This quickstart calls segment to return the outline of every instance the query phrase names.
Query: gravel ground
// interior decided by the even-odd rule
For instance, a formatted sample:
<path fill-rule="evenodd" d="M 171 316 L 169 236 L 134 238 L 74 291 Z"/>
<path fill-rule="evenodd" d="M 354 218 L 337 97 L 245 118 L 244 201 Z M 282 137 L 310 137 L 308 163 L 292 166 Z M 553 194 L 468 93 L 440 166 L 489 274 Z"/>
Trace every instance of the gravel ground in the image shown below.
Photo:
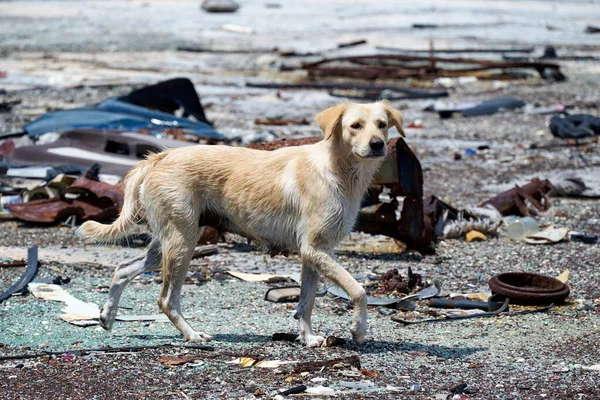
<path fill-rule="evenodd" d="M 189 275 L 207 277 L 206 283 L 185 285 L 182 308 L 193 326 L 215 336 L 211 351 L 177 347 L 184 344 L 178 331 L 168 322 L 117 322 L 111 334 L 96 326 L 78 327 L 59 320 L 61 305 L 27 296 L 14 297 L 0 305 L 0 357 L 66 350 L 66 354 L 0 361 L 0 386 L 3 399 L 216 398 L 273 398 L 279 390 L 304 384 L 310 387 L 324 385 L 340 391 L 338 399 L 444 398 L 456 384 L 468 384 L 467 399 L 600 399 L 600 371 L 588 368 L 600 365 L 600 348 L 597 344 L 600 322 L 600 245 L 565 242 L 549 246 L 534 246 L 508 240 L 504 228 L 497 237 L 471 244 L 459 239 L 436 242 L 436 256 L 400 251 L 389 238 L 354 233 L 336 249 L 340 262 L 359 278 L 396 268 L 404 275 L 409 267 L 429 281 L 439 281 L 445 293 L 487 292 L 487 279 L 506 271 L 529 271 L 555 276 L 569 269 L 571 294 L 566 304 L 544 313 L 404 326 L 370 307 L 368 341 L 359 347 L 349 340 L 350 312 L 345 302 L 330 295 L 316 299 L 314 323 L 319 333 L 349 339 L 343 347 L 307 349 L 295 343 L 271 341 L 272 333 L 295 331 L 294 305 L 264 302 L 267 283 L 246 283 L 223 273 L 227 270 L 289 274 L 301 271 L 298 256 L 271 258 L 229 235 L 219 246 L 219 253 L 193 262 Z M 328 36 L 315 27 L 332 22 L 328 16 L 305 21 L 306 34 L 290 23 L 304 16 L 272 18 L 278 22 L 247 37 L 221 31 L 223 22 L 256 25 L 264 2 L 248 1 L 229 22 L 222 17 L 209 21 L 199 37 L 195 26 L 205 21 L 183 21 L 177 30 L 171 27 L 198 2 L 111 2 L 121 10 L 115 18 L 98 2 L 14 2 L 6 2 L 6 16 L 0 16 L 0 32 L 11 40 L 0 42 L 0 70 L 8 73 L 0 82 L 0 101 L 20 102 L 0 112 L 0 133 L 18 132 L 25 123 L 48 111 L 84 106 L 170 76 L 189 76 L 197 86 L 207 114 L 221 133 L 245 141 L 320 134 L 316 125 L 283 127 L 256 126 L 255 117 L 307 118 L 339 100 L 322 91 L 281 91 L 245 88 L 246 80 L 299 80 L 302 75 L 278 72 L 278 66 L 291 61 L 271 52 L 225 54 L 176 52 L 176 47 L 183 44 L 251 50 L 264 49 L 267 42 L 302 50 L 314 48 L 324 35 L 328 39 L 318 45 L 327 49 L 344 40 L 367 37 L 370 47 L 388 44 L 426 46 L 430 37 L 438 44 L 458 47 L 559 44 L 558 52 L 586 51 L 596 55 L 600 49 L 581 29 L 595 19 L 594 1 L 582 7 L 570 2 L 504 2 L 491 14 L 487 2 L 455 2 L 453 7 L 438 8 L 430 1 L 415 10 L 384 1 L 377 10 L 357 8 L 360 19 L 346 8 Z M 425 195 L 432 194 L 457 207 L 474 206 L 518 182 L 525 182 L 534 177 L 551 178 L 564 171 L 594 175 L 600 174 L 600 146 L 597 138 L 569 144 L 551 137 L 546 126 L 548 116 L 511 111 L 486 117 L 441 119 L 421 109 L 431 101 L 394 101 L 408 123 L 420 120 L 424 129 L 406 128 L 408 143 L 414 148 L 424 168 Z M 103 305 L 115 264 L 142 252 L 140 240 L 131 247 L 87 246 L 74 236 L 72 228 L 29 225 L 4 221 L 0 225 L 0 257 L 20 258 L 26 246 L 39 245 L 42 264 L 39 277 L 69 276 L 72 281 L 63 287 L 79 299 Z M 448 101 L 457 103 L 512 95 L 538 107 L 575 103 L 574 111 L 599 115 L 600 71 L 594 62 L 561 62 L 569 81 L 553 84 L 534 79 L 523 82 L 477 82 L 452 86 Z M 600 235 L 600 203 L 593 199 L 553 198 L 550 210 L 535 217 L 542 223 Z M 121 299 L 122 314 L 156 314 L 160 277 L 149 273 L 132 282 Z M 343 365 L 304 373 L 287 363 L 275 369 L 242 367 L 228 362 L 243 356 L 298 363 L 358 356 L 363 372 Z M 476 15 L 482 25 L 466 29 L 453 27 L 412 35 L 408 25 L 418 22 L 466 23 Z M 371 15 L 392 11 L 406 14 L 406 27 L 397 31 L 387 25 L 369 29 Z M 128 352 L 76 352 L 85 348 L 170 345 L 174 347 Z M 0 292 L 18 279 L 24 268 L 0 268 Z M 190 356 L 194 362 L 169 366 L 158 360 L 162 357 Z M 128 24 L 141 12 L 152 16 L 144 26 L 131 31 Z M 348 389 L 342 382 L 368 382 L 368 389 Z M 465 150 L 485 145 L 489 148 L 469 156 Z M 325 7 L 332 12 L 340 6 L 333 1 Z M 414 87 L 426 82 L 405 82 Z M 139 39 L 153 34 L 153 41 Z"/>

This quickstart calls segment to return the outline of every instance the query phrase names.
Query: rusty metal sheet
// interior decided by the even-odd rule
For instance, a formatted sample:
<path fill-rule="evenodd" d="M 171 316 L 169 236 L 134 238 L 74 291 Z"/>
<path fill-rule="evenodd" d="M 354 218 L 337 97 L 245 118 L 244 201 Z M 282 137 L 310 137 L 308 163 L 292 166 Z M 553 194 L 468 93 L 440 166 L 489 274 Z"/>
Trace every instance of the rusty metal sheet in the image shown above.
<path fill-rule="evenodd" d="M 530 182 L 523 186 L 514 185 L 515 187 L 499 194 L 483 203 L 479 206 L 484 206 L 489 204 L 495 207 L 503 216 L 514 215 L 529 216 L 529 211 L 526 202 L 528 202 L 538 210 L 544 212 L 550 207 L 550 202 L 548 198 L 548 194 L 552 189 L 551 181 L 535 178 Z"/>
<path fill-rule="evenodd" d="M 88 219 L 102 221 L 109 220 L 117 217 L 119 213 L 119 209 L 115 207 L 111 200 L 104 198 L 100 199 L 96 198 L 86 198 L 85 201 L 77 199 L 72 200 L 57 198 L 51 199 L 36 200 L 26 203 L 14 204 L 8 205 L 9 209 L 15 218 L 22 221 L 37 223 L 55 223 L 64 221 L 71 216 L 75 216 L 79 221 L 90 220 Z"/>
<path fill-rule="evenodd" d="M 283 66 L 281 70 L 291 70 L 302 69 L 308 71 L 311 77 L 321 77 L 328 76 L 364 79 L 394 79 L 417 78 L 431 79 L 441 77 L 476 76 L 482 79 L 493 79 L 510 78 L 509 70 L 531 70 L 537 72 L 543 79 L 561 81 L 566 79 L 560 70 L 560 64 L 538 61 L 534 62 L 522 61 L 513 62 L 467 58 L 451 58 L 447 57 L 388 54 L 375 54 L 377 55 L 353 56 L 326 58 L 315 62 L 305 63 L 299 66 Z"/>
<path fill-rule="evenodd" d="M 73 182 L 67 189 L 67 193 L 91 193 L 99 199 L 105 198 L 111 200 L 114 205 L 120 210 L 124 201 L 123 185 L 118 185 L 114 186 L 103 182 L 91 179 L 84 175 L 82 175 Z"/>

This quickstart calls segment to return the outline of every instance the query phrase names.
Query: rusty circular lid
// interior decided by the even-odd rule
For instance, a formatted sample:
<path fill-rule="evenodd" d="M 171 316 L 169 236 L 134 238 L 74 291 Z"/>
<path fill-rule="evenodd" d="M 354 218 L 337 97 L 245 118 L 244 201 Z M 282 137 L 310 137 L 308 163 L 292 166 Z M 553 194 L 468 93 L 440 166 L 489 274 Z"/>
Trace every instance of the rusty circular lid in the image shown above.
<path fill-rule="evenodd" d="M 512 304 L 533 305 L 537 305 L 554 303 L 557 304 L 564 302 L 570 291 L 567 285 L 555 278 L 538 274 L 522 272 L 510 272 L 497 275 L 493 277 L 489 280 L 489 286 L 493 293 L 497 293 L 510 298 Z"/>

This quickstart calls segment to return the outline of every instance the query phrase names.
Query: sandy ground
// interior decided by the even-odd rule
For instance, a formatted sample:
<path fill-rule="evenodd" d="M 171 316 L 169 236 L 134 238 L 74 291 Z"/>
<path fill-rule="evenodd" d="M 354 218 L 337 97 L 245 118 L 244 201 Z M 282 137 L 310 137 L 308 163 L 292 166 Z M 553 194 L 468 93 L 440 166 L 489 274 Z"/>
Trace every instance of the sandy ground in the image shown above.
<path fill-rule="evenodd" d="M 152 349 L 129 353 L 75 352 L 82 349 L 128 346 L 184 345 L 178 331 L 168 322 L 117 322 L 111 334 L 96 326 L 76 327 L 58 318 L 61 305 L 27 296 L 14 297 L 0 305 L 0 356 L 71 350 L 71 354 L 0 362 L 0 387 L 4 399 L 86 398 L 272 398 L 278 391 L 302 384 L 312 387 L 324 385 L 338 391 L 337 398 L 444 398 L 456 384 L 466 383 L 471 393 L 462 395 L 470 399 L 600 399 L 599 349 L 600 246 L 569 242 L 537 247 L 509 240 L 504 229 L 486 242 L 468 243 L 461 239 L 437 242 L 435 257 L 399 251 L 390 239 L 353 233 L 337 250 L 340 262 L 359 278 L 396 268 L 405 275 L 409 266 L 430 281 L 439 281 L 446 293 L 486 292 L 489 277 L 509 270 L 530 271 L 555 276 L 570 269 L 571 295 L 567 304 L 539 314 L 403 326 L 370 307 L 368 342 L 359 347 L 349 340 L 350 313 L 345 302 L 328 295 L 317 299 L 314 321 L 318 332 L 349 339 L 344 347 L 307 350 L 298 344 L 271 341 L 271 334 L 295 330 L 294 306 L 263 301 L 268 284 L 242 282 L 223 273 L 227 270 L 289 274 L 301 270 L 297 256 L 272 258 L 231 237 L 219 245 L 219 253 L 193 262 L 190 275 L 207 277 L 206 283 L 185 285 L 183 307 L 195 327 L 214 335 L 212 351 L 181 348 Z M 279 72 L 279 65 L 299 62 L 279 55 L 272 48 L 314 51 L 333 49 L 338 43 L 365 38 L 369 44 L 352 49 L 327 51 L 330 55 L 370 53 L 379 45 L 425 49 L 432 38 L 438 47 L 535 46 L 538 55 L 546 44 L 555 44 L 559 53 L 598 55 L 597 36 L 583 34 L 584 27 L 600 19 L 598 2 L 511 1 L 491 2 L 474 0 L 444 2 L 363 2 L 280 2 L 281 8 L 266 7 L 269 2 L 247 0 L 236 15 L 207 15 L 200 10 L 196 1 L 2 1 L 0 39 L 0 100 L 20 100 L 20 104 L 0 114 L 0 133 L 16 132 L 25 123 L 50 110 L 72 108 L 96 102 L 169 77 L 188 76 L 196 85 L 208 117 L 223 134 L 249 141 L 320 134 L 316 125 L 281 127 L 256 126 L 253 119 L 280 117 L 311 120 L 316 112 L 341 100 L 321 90 L 288 91 L 245 88 L 245 82 L 303 80 L 303 74 Z M 548 134 L 547 116 L 516 112 L 483 117 L 442 119 L 421 110 L 431 101 L 395 101 L 408 122 L 422 121 L 424 129 L 407 129 L 407 140 L 423 163 L 426 195 L 433 194 L 458 207 L 474 206 L 500 191 L 534 177 L 551 178 L 566 170 L 597 175 L 600 170 L 600 153 L 597 139 L 570 146 Z M 0 226 L 0 257 L 22 259 L 27 246 L 40 245 L 41 277 L 70 276 L 71 282 L 63 287 L 78 298 L 101 305 L 105 301 L 114 265 L 144 251 L 142 247 L 85 246 L 68 227 L 42 227 L 4 221 Z M 560 62 L 569 81 L 553 84 L 536 79 L 523 82 L 476 82 L 451 87 L 449 103 L 513 96 L 539 107 L 578 102 L 577 112 L 598 114 L 600 71 L 596 62 Z M 536 217 L 541 224 L 560 226 L 600 235 L 600 205 L 597 200 L 555 198 L 549 211 Z M 228 363 L 242 355 L 295 363 L 358 356 L 365 373 L 343 366 L 304 373 L 288 363 L 275 369 L 247 368 Z M 158 276 L 146 274 L 133 282 L 123 296 L 121 314 L 157 314 Z M 0 288 L 9 287 L 24 270 L 20 268 L 0 268 Z M 192 356 L 194 362 L 172 367 L 158 361 L 160 356 Z M 177 52 L 179 45 L 238 51 L 234 53 Z M 253 28 L 253 34 L 230 33 L 221 28 L 226 23 Z M 441 23 L 441 30 L 412 30 L 412 23 Z M 363 382 L 363 389 L 350 389 L 343 382 Z M 469 156 L 466 151 L 484 145 L 490 148 Z M 422 82 L 403 82 L 414 87 Z"/>

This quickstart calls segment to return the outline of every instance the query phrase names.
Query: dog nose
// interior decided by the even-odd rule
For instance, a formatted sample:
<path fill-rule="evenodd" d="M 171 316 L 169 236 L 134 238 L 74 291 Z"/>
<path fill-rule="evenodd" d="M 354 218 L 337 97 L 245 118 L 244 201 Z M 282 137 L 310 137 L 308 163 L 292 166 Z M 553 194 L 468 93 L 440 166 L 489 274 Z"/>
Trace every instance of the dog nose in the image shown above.
<path fill-rule="evenodd" d="M 384 148 L 385 144 L 383 140 L 379 138 L 374 137 L 370 139 L 369 144 L 371 150 L 376 151 L 380 151 Z"/>

